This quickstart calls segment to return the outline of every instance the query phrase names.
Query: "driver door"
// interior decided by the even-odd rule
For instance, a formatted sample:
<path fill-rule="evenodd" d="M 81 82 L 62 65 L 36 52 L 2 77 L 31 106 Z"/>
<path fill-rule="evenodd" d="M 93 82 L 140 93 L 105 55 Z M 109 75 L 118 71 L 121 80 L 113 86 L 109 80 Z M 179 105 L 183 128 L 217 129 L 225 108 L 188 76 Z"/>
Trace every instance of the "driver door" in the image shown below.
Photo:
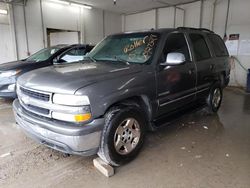
<path fill-rule="evenodd" d="M 191 56 L 186 38 L 184 33 L 170 33 L 167 38 L 160 63 L 165 62 L 168 54 L 171 53 L 182 53 L 185 57 L 185 62 L 181 64 L 177 65 L 159 65 L 158 80 L 158 90 L 157 88 L 158 96 L 158 103 L 159 107 L 158 115 L 160 116 L 165 114 L 176 110 L 194 101 L 195 100 L 196 84 L 196 69 L 195 65 L 193 61 L 191 61 Z"/>

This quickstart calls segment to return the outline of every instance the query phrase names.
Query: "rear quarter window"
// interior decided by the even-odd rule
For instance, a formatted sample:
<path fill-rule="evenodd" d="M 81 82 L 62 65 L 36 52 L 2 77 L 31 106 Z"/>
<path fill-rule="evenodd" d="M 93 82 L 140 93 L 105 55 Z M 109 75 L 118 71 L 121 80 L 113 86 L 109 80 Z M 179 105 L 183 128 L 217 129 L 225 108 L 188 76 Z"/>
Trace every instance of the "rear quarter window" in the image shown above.
<path fill-rule="evenodd" d="M 224 57 L 229 55 L 226 47 L 224 42 L 218 35 L 212 34 L 208 34 L 208 38 L 211 44 L 211 46 L 217 58 L 218 57 Z"/>

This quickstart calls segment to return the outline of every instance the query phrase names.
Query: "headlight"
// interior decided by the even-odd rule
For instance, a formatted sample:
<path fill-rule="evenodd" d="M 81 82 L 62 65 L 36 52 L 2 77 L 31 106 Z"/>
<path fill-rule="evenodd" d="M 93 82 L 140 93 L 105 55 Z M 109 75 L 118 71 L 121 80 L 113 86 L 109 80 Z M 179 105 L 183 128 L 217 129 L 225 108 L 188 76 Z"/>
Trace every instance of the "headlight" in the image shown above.
<path fill-rule="evenodd" d="M 53 103 L 63 105 L 74 106 L 78 106 L 89 105 L 90 103 L 88 96 L 82 96 L 70 95 L 58 94 L 54 94 L 53 97 Z"/>
<path fill-rule="evenodd" d="M 9 71 L 1 72 L 0 75 L 2 77 L 8 77 L 16 75 L 22 71 L 20 70 L 15 70 L 13 71 Z"/>
<path fill-rule="evenodd" d="M 8 90 L 11 91 L 15 91 L 16 89 L 16 84 L 12 84 L 8 86 Z"/>

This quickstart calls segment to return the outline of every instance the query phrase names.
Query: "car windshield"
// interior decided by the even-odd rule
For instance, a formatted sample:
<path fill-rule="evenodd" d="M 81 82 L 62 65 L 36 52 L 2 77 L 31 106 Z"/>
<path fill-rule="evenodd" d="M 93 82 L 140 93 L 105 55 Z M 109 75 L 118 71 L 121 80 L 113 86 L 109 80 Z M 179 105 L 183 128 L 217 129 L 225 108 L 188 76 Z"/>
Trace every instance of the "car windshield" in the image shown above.
<path fill-rule="evenodd" d="M 32 61 L 39 62 L 44 61 L 48 59 L 55 53 L 60 49 L 62 48 L 58 47 L 51 47 L 49 48 L 45 48 L 32 55 L 25 60 L 28 61 Z"/>
<path fill-rule="evenodd" d="M 135 63 L 142 64 L 147 62 L 153 55 L 159 38 L 158 34 L 152 33 L 138 33 L 136 34 L 126 34 L 110 36 L 106 38 L 93 49 L 87 56 L 89 58 L 96 61 L 105 61 L 120 62 Z"/>

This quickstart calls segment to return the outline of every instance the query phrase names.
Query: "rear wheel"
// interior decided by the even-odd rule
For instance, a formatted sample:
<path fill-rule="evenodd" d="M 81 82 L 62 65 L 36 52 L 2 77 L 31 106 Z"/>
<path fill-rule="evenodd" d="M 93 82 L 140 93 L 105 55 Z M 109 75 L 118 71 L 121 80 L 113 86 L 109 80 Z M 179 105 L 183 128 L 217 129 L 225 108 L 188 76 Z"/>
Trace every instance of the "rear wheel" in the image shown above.
<path fill-rule="evenodd" d="M 103 131 L 102 138 L 98 155 L 106 162 L 114 166 L 119 166 L 130 161 L 135 158 L 138 154 L 142 146 L 144 138 L 145 130 L 145 121 L 139 108 L 133 107 L 119 106 L 121 107 L 116 107 L 111 109 L 105 116 L 105 126 Z"/>
<path fill-rule="evenodd" d="M 217 112 L 219 109 L 222 101 L 223 95 L 223 93 L 222 88 L 220 84 L 216 84 L 211 87 L 210 92 L 207 98 L 207 109 L 208 113 L 212 114 Z"/>

